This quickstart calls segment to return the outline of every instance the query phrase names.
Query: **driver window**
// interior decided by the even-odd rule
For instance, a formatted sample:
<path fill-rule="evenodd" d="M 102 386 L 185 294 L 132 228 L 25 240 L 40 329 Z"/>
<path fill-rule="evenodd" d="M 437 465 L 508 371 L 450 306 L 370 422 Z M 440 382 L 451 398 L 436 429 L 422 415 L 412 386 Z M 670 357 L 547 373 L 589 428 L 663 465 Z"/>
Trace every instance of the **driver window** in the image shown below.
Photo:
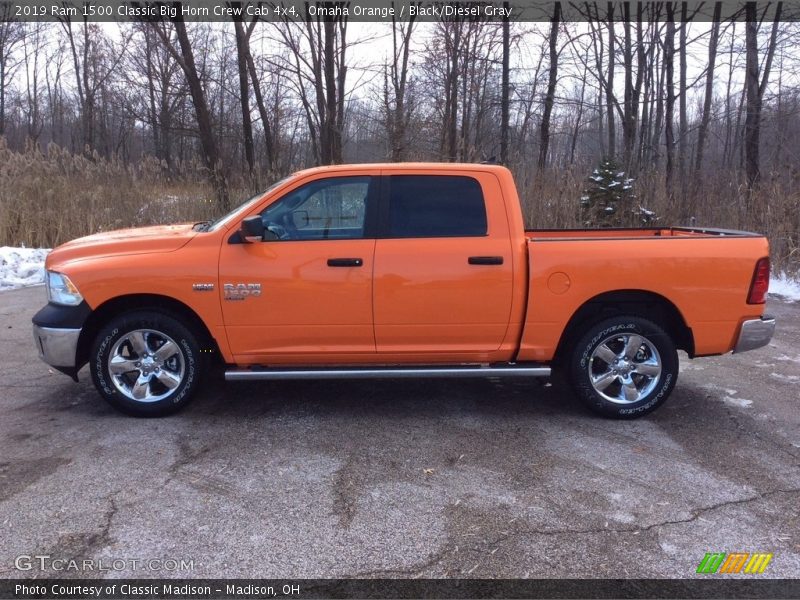
<path fill-rule="evenodd" d="M 266 232 L 265 239 L 299 240 L 348 239 L 362 238 L 364 234 L 367 198 L 371 180 L 370 176 L 332 178 L 314 181 L 291 192 L 267 208 L 262 214 Z"/>

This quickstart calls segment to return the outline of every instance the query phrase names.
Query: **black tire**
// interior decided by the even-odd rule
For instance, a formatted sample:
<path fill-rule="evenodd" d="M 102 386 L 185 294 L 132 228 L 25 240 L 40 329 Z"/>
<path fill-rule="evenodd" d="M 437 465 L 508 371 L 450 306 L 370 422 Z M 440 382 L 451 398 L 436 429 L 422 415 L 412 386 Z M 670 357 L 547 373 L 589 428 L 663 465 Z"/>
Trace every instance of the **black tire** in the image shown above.
<path fill-rule="evenodd" d="M 648 414 L 665 402 L 676 384 L 679 368 L 679 363 L 675 344 L 669 335 L 658 325 L 646 319 L 633 316 L 619 316 L 602 321 L 591 327 L 573 348 L 569 358 L 568 370 L 571 384 L 577 396 L 593 411 L 607 417 L 622 419 L 632 419 Z M 632 347 L 636 347 L 636 352 L 631 356 Z M 637 346 L 638 338 L 643 342 Z M 660 369 L 656 376 L 657 365 Z"/>
<path fill-rule="evenodd" d="M 200 347 L 194 334 L 178 317 L 158 311 L 142 310 L 123 314 L 114 318 L 100 330 L 92 345 L 89 364 L 94 384 L 101 396 L 115 408 L 127 414 L 138 417 L 161 417 L 177 412 L 189 403 L 199 384 L 202 371 Z M 115 373 L 111 372 L 111 359 L 116 363 Z M 139 345 L 140 351 L 134 349 Z"/>

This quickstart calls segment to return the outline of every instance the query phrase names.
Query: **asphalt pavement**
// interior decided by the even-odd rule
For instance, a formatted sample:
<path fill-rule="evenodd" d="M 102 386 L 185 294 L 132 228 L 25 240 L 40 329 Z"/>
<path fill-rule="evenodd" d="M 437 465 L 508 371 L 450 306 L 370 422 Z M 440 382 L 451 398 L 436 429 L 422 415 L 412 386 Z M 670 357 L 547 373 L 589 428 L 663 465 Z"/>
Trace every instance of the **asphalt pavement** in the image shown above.
<path fill-rule="evenodd" d="M 655 414 L 630 422 L 601 419 L 587 412 L 562 384 L 528 380 L 308 381 L 233 384 L 209 377 L 197 399 L 182 413 L 165 419 L 141 420 L 115 413 L 96 393 L 85 368 L 78 384 L 38 360 L 29 321 L 45 300 L 42 287 L 0 292 L 0 577 L 527 577 L 692 577 L 706 552 L 770 552 L 774 556 L 763 576 L 800 578 L 800 305 L 771 300 L 767 309 L 778 318 L 778 332 L 770 346 L 753 352 L 691 361 L 682 359 L 682 372 L 672 397 Z M 125 561 L 125 569 L 105 571 L 54 571 L 52 561 L 61 559 L 97 564 Z M 52 557 L 25 571 L 27 555 Z"/>

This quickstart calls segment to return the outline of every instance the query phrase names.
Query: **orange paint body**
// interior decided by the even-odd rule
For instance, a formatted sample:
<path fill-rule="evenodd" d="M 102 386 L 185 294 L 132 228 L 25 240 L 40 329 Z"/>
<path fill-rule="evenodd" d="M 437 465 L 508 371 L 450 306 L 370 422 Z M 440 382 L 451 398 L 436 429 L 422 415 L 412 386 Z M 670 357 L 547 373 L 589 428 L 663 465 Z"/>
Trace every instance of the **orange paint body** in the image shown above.
<path fill-rule="evenodd" d="M 68 274 L 92 310 L 120 296 L 145 294 L 166 296 L 185 304 L 204 322 L 227 363 L 241 365 L 403 364 L 476 363 L 552 360 L 566 326 L 581 306 L 600 294 L 621 290 L 640 290 L 660 295 L 675 306 L 692 333 L 696 356 L 731 351 L 741 322 L 761 316 L 764 306 L 746 304 L 755 262 L 769 253 L 766 238 L 750 234 L 722 236 L 714 232 L 678 230 L 525 231 L 518 197 L 511 173 L 503 167 L 488 165 L 403 164 L 370 164 L 315 168 L 295 174 L 234 213 L 209 232 L 197 232 L 189 225 L 135 229 L 77 239 L 51 252 L 46 268 Z M 328 239 L 232 243 L 244 218 L 258 214 L 308 182 L 335 177 L 415 175 L 465 175 L 478 181 L 486 203 L 487 235 L 474 237 Z M 239 300 L 226 300 L 225 284 L 260 284 L 262 294 Z M 357 268 L 330 268 L 329 259 L 357 256 L 362 262 Z M 468 256 L 502 257 L 502 265 L 469 265 Z M 212 291 L 197 291 L 194 284 L 214 284 Z"/>

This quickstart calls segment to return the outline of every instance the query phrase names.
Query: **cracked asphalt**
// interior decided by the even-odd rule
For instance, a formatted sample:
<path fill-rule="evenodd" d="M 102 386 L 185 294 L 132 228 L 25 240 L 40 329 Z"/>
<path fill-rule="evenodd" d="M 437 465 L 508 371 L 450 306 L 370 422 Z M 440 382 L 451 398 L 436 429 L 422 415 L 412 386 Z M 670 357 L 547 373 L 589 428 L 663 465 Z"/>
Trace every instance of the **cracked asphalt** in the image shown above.
<path fill-rule="evenodd" d="M 0 577 L 106 576 L 273 577 L 691 577 L 706 552 L 773 552 L 765 577 L 800 578 L 800 305 L 771 300 L 768 308 L 780 321 L 771 346 L 745 354 L 682 362 L 682 373 L 672 398 L 653 415 L 631 422 L 604 420 L 587 413 L 563 385 L 521 380 L 462 380 L 297 382 L 228 384 L 210 377 L 196 401 L 182 414 L 159 420 L 139 420 L 116 413 L 96 395 L 85 369 L 78 385 L 38 360 L 31 337 L 30 318 L 45 301 L 42 287 L 0 293 Z M 187 572 L 141 571 L 65 573 L 15 570 L 15 556 L 37 554 L 69 559 L 191 559 L 195 568 Z"/>

